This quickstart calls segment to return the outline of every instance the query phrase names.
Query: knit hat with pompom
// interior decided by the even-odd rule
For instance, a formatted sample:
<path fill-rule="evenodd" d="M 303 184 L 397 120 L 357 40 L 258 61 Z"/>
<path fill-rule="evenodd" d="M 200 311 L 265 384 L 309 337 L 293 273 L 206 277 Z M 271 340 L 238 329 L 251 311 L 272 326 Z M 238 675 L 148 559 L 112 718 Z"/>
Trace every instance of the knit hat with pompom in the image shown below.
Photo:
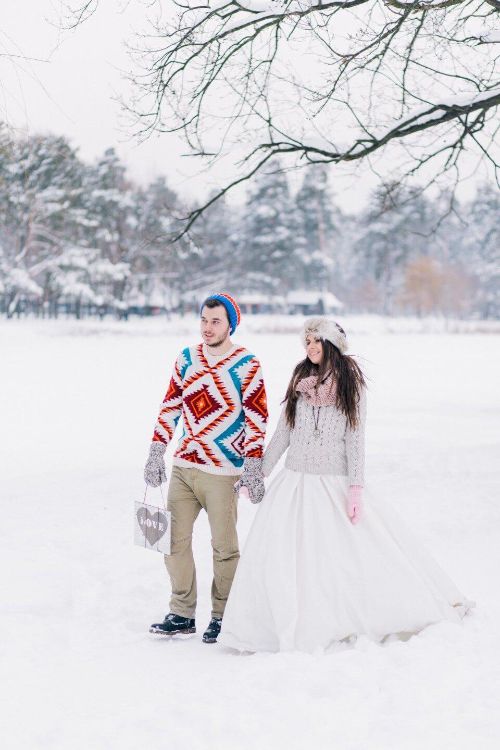
<path fill-rule="evenodd" d="M 206 304 L 209 300 L 217 300 L 226 308 L 230 326 L 230 334 L 233 334 L 240 322 L 241 316 L 240 308 L 232 296 L 226 293 L 221 292 L 219 293 L 214 293 L 206 298 L 200 308 L 200 314 Z"/>

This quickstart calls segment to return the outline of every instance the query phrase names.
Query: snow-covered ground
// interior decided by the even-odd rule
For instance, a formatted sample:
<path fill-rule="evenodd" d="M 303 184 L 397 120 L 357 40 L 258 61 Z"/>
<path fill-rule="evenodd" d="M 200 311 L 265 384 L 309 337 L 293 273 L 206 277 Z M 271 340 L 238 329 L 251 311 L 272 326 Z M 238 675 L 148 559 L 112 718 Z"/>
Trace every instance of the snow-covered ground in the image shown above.
<path fill-rule="evenodd" d="M 196 636 L 186 640 L 155 640 L 146 630 L 168 610 L 169 588 L 161 556 L 132 546 L 133 502 L 144 494 L 142 472 L 154 420 L 179 347 L 198 341 L 193 322 L 166 324 L 156 321 L 113 324 L 1 320 L 0 325 L 1 377 L 1 431 L 0 446 L 2 514 L 0 549 L 3 584 L 0 644 L 2 655 L 1 745 L 4 750 L 143 750 L 149 748 L 204 750 L 450 750 L 496 750 L 500 745 L 499 587 L 500 541 L 498 394 L 500 371 L 497 334 L 425 333 L 389 333 L 379 324 L 353 325 L 352 350 L 361 356 L 370 378 L 367 475 L 372 488 L 393 502 L 466 595 L 478 602 L 474 614 L 461 626 L 438 624 L 406 642 L 379 646 L 360 640 L 355 648 L 327 656 L 296 654 L 238 656 L 200 642 L 210 612 L 211 553 L 206 519 L 199 517 L 195 538 L 200 597 Z M 260 356 L 267 380 L 272 428 L 291 368 L 302 354 L 296 334 L 260 332 L 253 320 L 235 336 Z M 240 539 L 243 544 L 256 508 L 240 504 Z"/>

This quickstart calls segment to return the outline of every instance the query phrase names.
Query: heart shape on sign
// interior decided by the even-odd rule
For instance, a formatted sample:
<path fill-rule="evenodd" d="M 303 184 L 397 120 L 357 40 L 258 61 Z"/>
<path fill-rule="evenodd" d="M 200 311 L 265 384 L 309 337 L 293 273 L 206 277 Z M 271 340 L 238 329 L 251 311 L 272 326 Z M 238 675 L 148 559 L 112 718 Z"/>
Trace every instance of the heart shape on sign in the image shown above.
<path fill-rule="evenodd" d="M 161 510 L 155 510 L 152 514 L 146 507 L 141 507 L 136 514 L 141 530 L 150 545 L 154 545 L 163 537 L 167 530 L 168 525 L 167 518 L 162 512 Z"/>

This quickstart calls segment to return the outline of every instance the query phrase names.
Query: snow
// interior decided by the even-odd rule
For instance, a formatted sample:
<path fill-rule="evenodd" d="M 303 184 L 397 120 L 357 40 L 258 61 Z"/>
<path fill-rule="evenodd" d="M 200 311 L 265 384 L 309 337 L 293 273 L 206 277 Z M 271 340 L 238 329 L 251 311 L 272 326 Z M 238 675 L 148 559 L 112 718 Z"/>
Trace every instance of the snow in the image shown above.
<path fill-rule="evenodd" d="M 483 36 L 481 37 L 482 41 L 489 43 L 500 43 L 500 30 L 495 30 L 487 33 Z"/>
<path fill-rule="evenodd" d="M 20 268 L 12 268 L 8 273 L 6 279 L 6 287 L 12 289 L 16 289 L 21 292 L 35 297 L 39 297 L 42 295 L 43 291 L 39 284 L 34 281 L 24 269 Z"/>
<path fill-rule="evenodd" d="M 390 128 L 380 132 L 377 140 L 380 141 L 396 131 L 404 132 L 405 128 L 437 121 L 442 118 L 445 109 L 456 107 L 465 107 L 472 106 L 484 100 L 490 99 L 500 94 L 500 87 L 479 92 L 460 92 L 446 98 L 441 97 L 433 103 L 412 111 L 406 116 L 391 123 Z M 306 132 L 307 147 L 325 152 L 337 157 L 342 155 L 349 151 L 365 151 L 367 139 L 358 141 L 354 144 L 338 140 L 334 143 L 316 132 L 312 133 Z M 494 38 L 487 41 L 496 41 Z"/>
<path fill-rule="evenodd" d="M 249 292 L 249 293 L 238 294 L 238 301 L 240 305 L 265 304 L 269 304 L 270 300 L 270 296 L 260 292 Z M 277 295 L 273 295 L 273 301 L 276 302 L 277 300 Z M 280 302 L 284 305 L 284 298 L 280 298 Z"/>
<path fill-rule="evenodd" d="M 391 133 L 397 130 L 401 131 L 407 126 L 412 127 L 417 124 L 424 124 L 435 120 L 439 120 L 443 115 L 443 110 L 448 108 L 472 106 L 477 103 L 500 95 L 500 87 L 498 87 L 479 92 L 458 92 L 447 98 L 439 97 L 439 100 L 413 111 L 407 116 L 398 120 L 393 122 L 389 130 L 379 136 L 379 140 L 381 140 Z"/>
<path fill-rule="evenodd" d="M 287 296 L 286 299 L 288 303 L 293 304 L 312 305 L 316 304 L 321 300 L 327 308 L 341 308 L 343 305 L 334 294 L 328 291 L 317 291 L 304 289 L 291 291 Z"/>
<path fill-rule="evenodd" d="M 246 10 L 254 12 L 271 12 L 276 11 L 278 3 L 274 0 L 243 0 L 243 2 L 238 2 L 242 10 Z"/>
<path fill-rule="evenodd" d="M 211 552 L 206 518 L 200 516 L 195 534 L 199 594 L 198 633 L 188 640 L 153 640 L 146 628 L 167 612 L 169 590 L 161 556 L 132 546 L 133 502 L 144 495 L 142 472 L 153 424 L 178 349 L 198 340 L 194 320 L 116 322 L 0 320 L 2 368 L 0 453 L 3 507 L 0 546 L 3 586 L 1 630 L 3 686 L 2 746 L 8 750 L 89 750 L 187 747 L 191 750 L 302 750 L 306 747 L 341 750 L 497 750 L 500 741 L 498 623 L 500 619 L 497 572 L 500 568 L 500 529 L 497 389 L 499 380 L 498 333 L 436 333 L 414 323 L 414 333 L 395 320 L 393 333 L 377 318 L 341 319 L 370 377 L 367 474 L 371 485 L 393 502 L 466 595 L 478 602 L 475 611 L 462 626 L 438 624 L 406 642 L 380 646 L 361 640 L 356 647 L 329 656 L 294 653 L 238 656 L 200 642 L 210 611 Z M 272 333 L 271 317 L 245 318 L 234 339 L 255 351 L 262 361 L 268 385 L 272 429 L 292 366 L 303 355 L 296 333 Z M 249 503 L 240 504 L 239 539 L 243 543 L 256 509 Z M 301 319 L 284 316 L 273 324 L 276 331 L 299 329 Z M 150 491 L 149 501 L 159 501 L 159 492 Z"/>

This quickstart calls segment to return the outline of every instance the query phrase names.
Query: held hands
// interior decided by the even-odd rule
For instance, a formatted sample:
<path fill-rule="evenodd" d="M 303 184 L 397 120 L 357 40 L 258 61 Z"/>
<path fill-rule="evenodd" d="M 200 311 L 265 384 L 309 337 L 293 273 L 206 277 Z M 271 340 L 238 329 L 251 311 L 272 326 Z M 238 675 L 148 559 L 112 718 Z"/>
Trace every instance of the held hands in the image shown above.
<path fill-rule="evenodd" d="M 348 490 L 348 493 L 346 506 L 347 514 L 352 524 L 356 524 L 360 519 L 362 511 L 362 493 L 363 487 L 358 485 L 351 485 Z"/>
<path fill-rule="evenodd" d="M 166 445 L 158 441 L 153 441 L 150 446 L 149 456 L 144 471 L 144 478 L 147 485 L 153 487 L 157 487 L 166 482 L 167 480 L 165 469 L 164 456 L 166 449 Z"/>
<path fill-rule="evenodd" d="M 262 469 L 262 458 L 246 458 L 244 464 L 244 470 L 239 480 L 235 483 L 234 487 L 235 491 L 243 495 L 247 494 L 252 503 L 258 503 L 262 501 L 265 491 Z"/>

